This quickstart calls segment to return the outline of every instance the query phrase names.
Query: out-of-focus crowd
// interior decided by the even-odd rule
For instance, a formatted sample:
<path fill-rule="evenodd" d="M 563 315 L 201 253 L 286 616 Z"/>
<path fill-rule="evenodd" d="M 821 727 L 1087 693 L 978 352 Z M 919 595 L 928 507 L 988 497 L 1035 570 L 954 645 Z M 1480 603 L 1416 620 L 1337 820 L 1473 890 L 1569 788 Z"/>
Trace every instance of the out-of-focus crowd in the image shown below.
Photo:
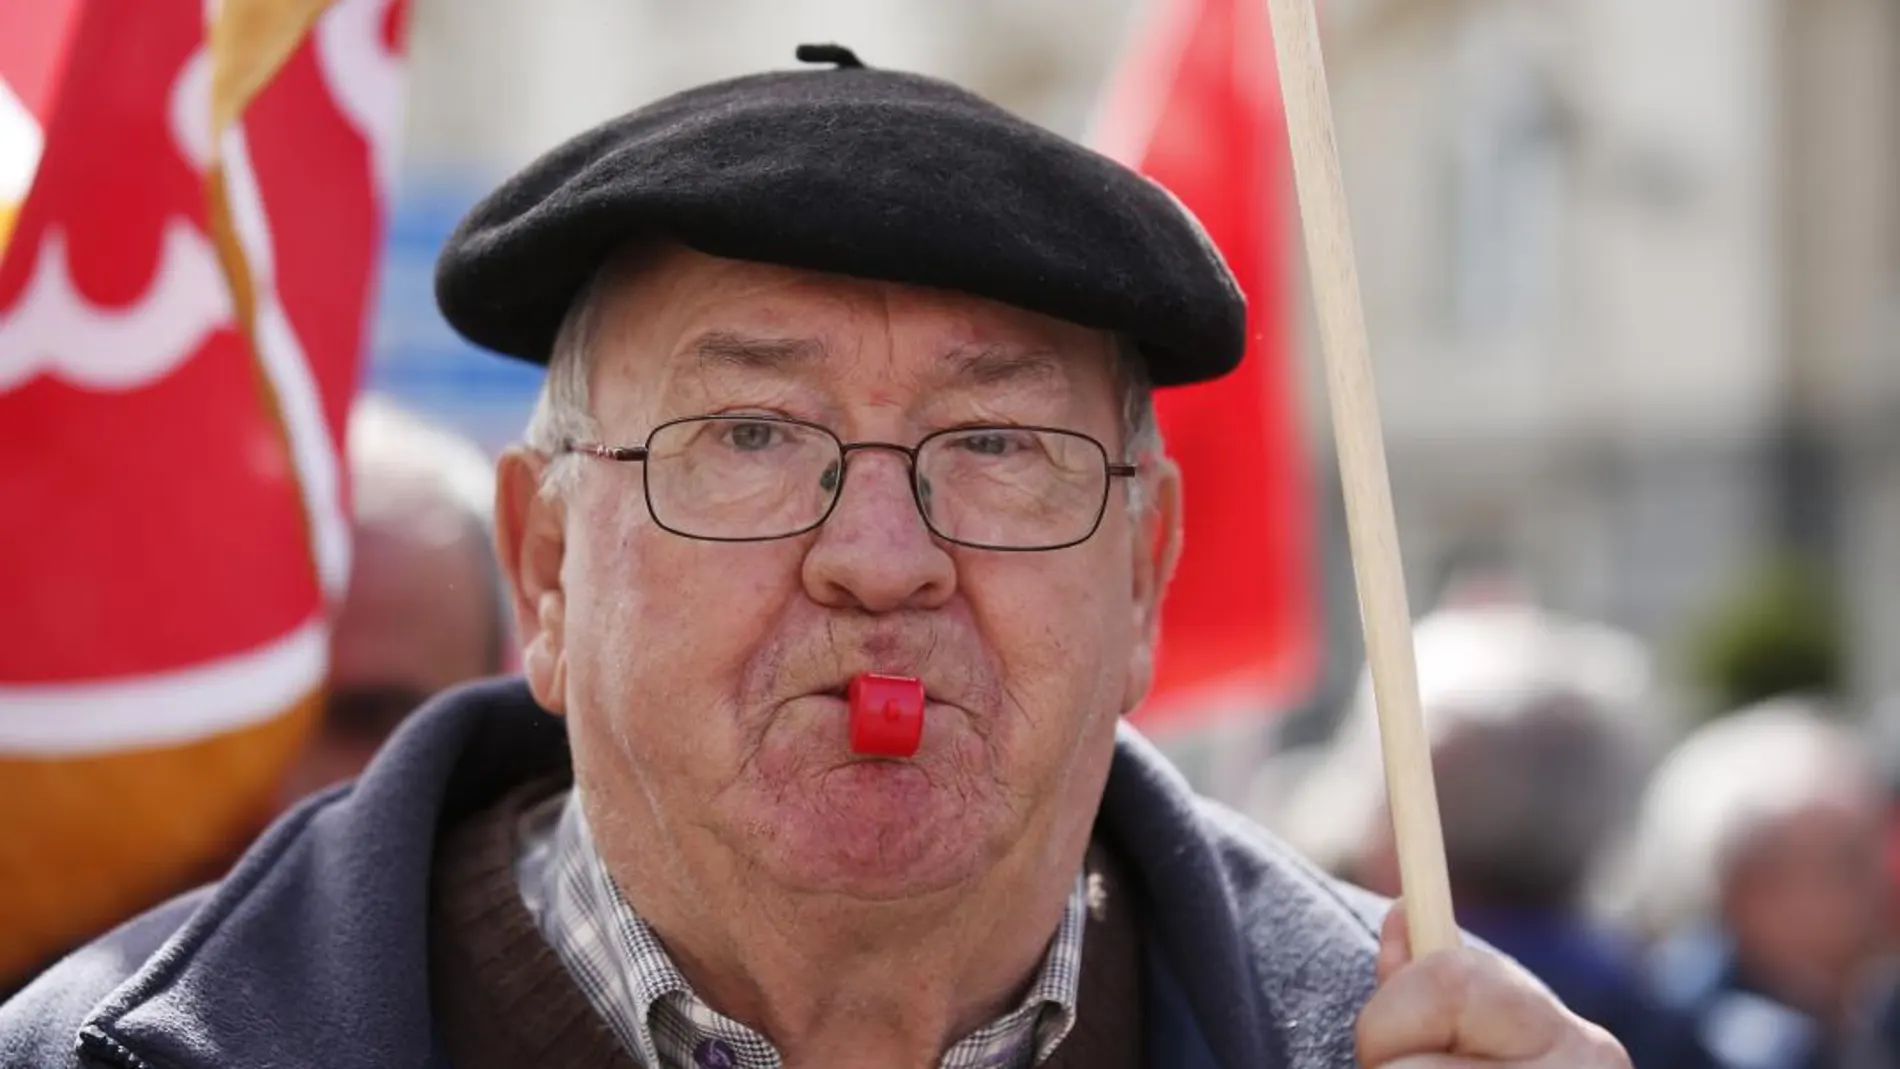
<path fill-rule="evenodd" d="M 1691 724 L 1663 695 L 1649 650 L 1627 634 L 1507 599 L 1448 606 L 1421 620 L 1415 631 L 1421 698 L 1429 725 L 1454 901 L 1464 928 L 1515 957 L 1576 1010 L 1622 1039 L 1638 1069 L 1711 1066 L 1727 1069 L 1822 1069 L 1900 1066 L 1900 981 L 1892 942 L 1900 909 L 1892 844 L 1897 826 L 1893 771 L 1853 711 L 1791 694 Z M 1389 895 L 1401 890 L 1384 800 L 1375 712 L 1367 682 L 1324 750 L 1283 753 L 1260 772 L 1252 813 L 1335 874 Z"/>

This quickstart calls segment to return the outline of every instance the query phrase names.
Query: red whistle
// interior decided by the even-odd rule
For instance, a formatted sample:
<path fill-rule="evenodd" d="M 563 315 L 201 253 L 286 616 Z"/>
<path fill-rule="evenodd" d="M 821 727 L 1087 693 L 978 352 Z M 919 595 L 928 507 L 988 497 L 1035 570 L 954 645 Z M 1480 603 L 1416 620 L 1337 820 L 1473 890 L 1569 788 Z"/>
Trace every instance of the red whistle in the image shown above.
<path fill-rule="evenodd" d="M 922 682 L 917 678 L 864 673 L 852 678 L 848 688 L 850 744 L 854 754 L 908 758 L 915 754 L 921 740 L 925 696 Z"/>

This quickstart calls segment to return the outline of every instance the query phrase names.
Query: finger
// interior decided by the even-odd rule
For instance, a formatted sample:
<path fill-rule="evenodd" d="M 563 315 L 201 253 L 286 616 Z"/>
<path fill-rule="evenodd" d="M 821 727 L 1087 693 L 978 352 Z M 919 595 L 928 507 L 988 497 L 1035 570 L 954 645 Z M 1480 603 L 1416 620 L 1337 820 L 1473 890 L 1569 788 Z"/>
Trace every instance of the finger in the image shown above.
<path fill-rule="evenodd" d="M 1588 1048 L 1578 1051 L 1567 1050 L 1555 1052 L 1531 1065 L 1513 1062 L 1519 1069 L 1543 1069 L 1547 1066 L 1553 1069 L 1630 1069 L 1630 1064 L 1623 1052 L 1613 1044 Z M 1424 1054 L 1404 1057 L 1381 1065 L 1367 1065 L 1365 1069 L 1471 1069 L 1473 1062 L 1469 1057 L 1446 1054 Z M 1491 1064 L 1488 1059 L 1481 1064 Z"/>
<path fill-rule="evenodd" d="M 1509 1060 L 1508 1065 L 1523 1069 L 1632 1069 L 1631 1061 L 1621 1046 L 1599 1028 L 1578 1019 L 1576 1032 L 1560 1046 L 1532 1061 Z M 1472 1069 L 1473 1065 L 1501 1065 L 1508 1064 L 1485 1056 L 1474 1061 L 1474 1055 L 1440 1054 L 1412 1054 L 1386 1063 L 1362 1063 L 1365 1069 Z"/>
<path fill-rule="evenodd" d="M 1445 1054 L 1424 1054 L 1407 1056 L 1392 1062 L 1375 1065 L 1374 1063 L 1363 1063 L 1367 1069 L 1470 1069 L 1470 1061 L 1463 1057 Z"/>
<path fill-rule="evenodd" d="M 1411 960 L 1409 926 L 1401 901 L 1395 901 L 1389 910 L 1382 926 L 1376 969 L 1376 982 L 1381 985 L 1385 983 Z"/>
<path fill-rule="evenodd" d="M 1469 947 L 1436 952 L 1400 968 L 1376 990 L 1359 1017 L 1355 1036 L 1362 1065 L 1381 1066 L 1407 1056 L 1444 1053 L 1498 1060 L 1537 1058 L 1556 1048 L 1570 1019 L 1560 1005 L 1521 970 L 1492 953 Z"/>

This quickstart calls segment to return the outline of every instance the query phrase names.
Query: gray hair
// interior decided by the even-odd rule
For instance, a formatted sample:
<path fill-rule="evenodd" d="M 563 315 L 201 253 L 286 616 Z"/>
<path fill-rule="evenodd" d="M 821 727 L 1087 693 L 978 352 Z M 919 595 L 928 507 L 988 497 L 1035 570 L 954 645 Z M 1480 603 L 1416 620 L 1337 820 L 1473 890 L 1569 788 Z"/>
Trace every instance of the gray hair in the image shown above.
<path fill-rule="evenodd" d="M 547 375 L 524 436 L 527 445 L 551 459 L 543 480 L 543 493 L 560 494 L 571 488 L 577 458 L 562 451 L 566 443 L 598 440 L 601 431 L 591 409 L 591 354 L 597 344 L 608 305 L 621 284 L 645 262 L 637 252 L 614 257 L 594 274 L 561 323 L 551 350 Z M 1120 401 L 1124 459 L 1137 462 L 1162 454 L 1163 446 L 1154 408 L 1153 391 L 1143 354 L 1132 338 L 1116 335 L 1113 372 Z M 1129 485 L 1129 505 L 1138 512 L 1147 506 L 1144 484 L 1138 478 Z"/>
<path fill-rule="evenodd" d="M 494 606 L 496 622 L 488 660 L 495 671 L 501 670 L 508 644 L 512 609 L 493 549 L 494 463 L 476 444 L 378 395 L 365 395 L 354 401 L 349 420 L 346 451 L 352 482 L 354 519 L 359 526 L 398 525 L 437 545 L 465 542 L 478 548 L 479 581 Z"/>
<path fill-rule="evenodd" d="M 1686 738 L 1666 759 L 1645 793 L 1618 908 L 1637 930 L 1653 933 L 1674 930 L 1688 922 L 1717 920 L 1721 895 L 1736 866 L 1760 840 L 1760 833 L 1776 822 L 1816 803 L 1835 801 L 1874 809 L 1883 797 L 1879 767 L 1862 737 L 1822 702 L 1794 695 L 1766 701 L 1713 721 Z"/>

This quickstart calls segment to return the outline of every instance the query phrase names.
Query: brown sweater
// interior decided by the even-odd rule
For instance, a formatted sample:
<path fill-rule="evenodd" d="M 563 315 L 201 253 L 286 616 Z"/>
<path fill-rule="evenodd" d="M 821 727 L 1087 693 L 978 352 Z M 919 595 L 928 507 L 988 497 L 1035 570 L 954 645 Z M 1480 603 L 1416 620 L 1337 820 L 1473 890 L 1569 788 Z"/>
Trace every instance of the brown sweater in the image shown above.
<path fill-rule="evenodd" d="M 442 836 L 434 865 L 430 925 L 432 997 L 441 1038 L 457 1069 L 516 1069 L 541 1065 L 579 1069 L 640 1069 L 546 943 L 520 897 L 514 873 L 518 819 L 551 785 L 520 789 Z M 1073 1030 L 1040 1069 L 1138 1069 L 1141 1064 L 1143 989 L 1137 891 L 1122 879 L 1110 851 L 1098 845 L 1088 857 L 1091 884 L 1100 887 L 1085 938 L 1077 1020 Z"/>

